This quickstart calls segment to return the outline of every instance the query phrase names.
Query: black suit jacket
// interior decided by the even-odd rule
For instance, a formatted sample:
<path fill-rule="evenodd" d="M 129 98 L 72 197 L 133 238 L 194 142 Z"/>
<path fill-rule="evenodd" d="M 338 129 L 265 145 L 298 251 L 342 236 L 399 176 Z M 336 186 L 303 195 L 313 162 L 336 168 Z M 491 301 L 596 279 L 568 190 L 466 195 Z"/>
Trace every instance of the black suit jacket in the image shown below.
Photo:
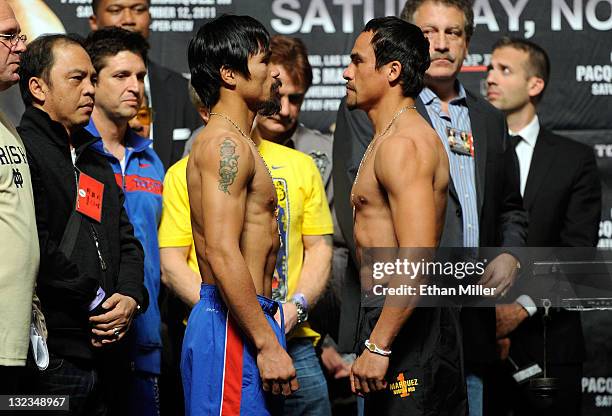
<path fill-rule="evenodd" d="M 476 180 L 480 229 L 480 245 L 486 247 L 519 247 L 524 245 L 527 231 L 527 216 L 523 209 L 519 186 L 518 163 L 513 150 L 508 146 L 506 125 L 504 116 L 487 102 L 468 92 L 466 102 L 469 112 L 475 146 Z M 349 111 L 343 99 L 338 112 L 334 141 L 333 158 L 333 174 L 336 210 L 339 224 L 351 253 L 351 257 L 345 277 L 345 286 L 347 295 L 343 298 L 339 341 L 341 350 L 353 350 L 358 325 L 360 292 L 353 236 L 352 211 L 350 203 L 350 191 L 360 161 L 373 134 L 373 129 L 365 113 L 359 110 Z M 465 345 L 465 354 L 467 365 L 491 363 L 495 357 L 495 314 L 492 308 L 488 310 L 466 309 L 462 314 Z M 462 209 L 452 179 L 449 184 L 449 194 L 441 243 L 441 247 L 463 247 Z M 421 101 L 417 100 L 417 109 L 422 116 L 431 123 L 425 107 Z"/>
<path fill-rule="evenodd" d="M 184 146 L 192 131 L 202 124 L 202 120 L 190 100 L 188 90 L 188 81 L 178 73 L 149 61 L 148 68 L 152 106 L 154 110 L 153 129 L 153 147 L 166 169 L 182 157 Z M 186 133 L 183 140 L 175 140 L 174 129 L 189 129 L 190 133 Z"/>
<path fill-rule="evenodd" d="M 527 245 L 533 247 L 595 247 L 598 240 L 598 230 L 601 213 L 601 184 L 592 148 L 588 146 L 554 134 L 541 128 L 534 150 L 527 179 L 524 197 L 524 205 L 529 214 L 530 219 Z M 548 329 L 548 361 L 557 364 L 579 363 L 585 359 L 584 342 L 579 312 L 553 311 Z M 519 365 L 526 365 L 535 362 L 543 364 L 543 337 L 542 316 L 539 312 L 523 322 L 511 335 L 511 349 L 510 354 Z"/>
<path fill-rule="evenodd" d="M 50 350 L 61 357 L 70 357 L 90 360 L 96 358 L 96 350 L 90 343 L 89 305 L 95 297 L 98 287 L 102 287 L 108 296 L 118 293 L 132 297 L 145 310 L 149 301 L 148 292 L 144 285 L 143 247 L 135 236 L 124 205 L 125 197 L 106 158 L 93 151 L 90 146 L 96 139 L 82 128 L 69 137 L 63 126 L 52 120 L 44 111 L 30 106 L 26 110 L 21 120 L 18 130 L 26 148 L 31 173 L 40 250 L 40 266 L 37 278 L 37 289 L 49 331 L 48 345 Z M 86 174 L 103 184 L 100 222 L 79 213 L 81 223 L 76 229 L 76 238 L 72 252 L 61 244 L 75 206 L 75 197 L 77 193 L 76 172 Z M 76 162 L 72 162 L 69 141 L 75 146 Z M 103 349 L 110 354 L 113 350 Z"/>

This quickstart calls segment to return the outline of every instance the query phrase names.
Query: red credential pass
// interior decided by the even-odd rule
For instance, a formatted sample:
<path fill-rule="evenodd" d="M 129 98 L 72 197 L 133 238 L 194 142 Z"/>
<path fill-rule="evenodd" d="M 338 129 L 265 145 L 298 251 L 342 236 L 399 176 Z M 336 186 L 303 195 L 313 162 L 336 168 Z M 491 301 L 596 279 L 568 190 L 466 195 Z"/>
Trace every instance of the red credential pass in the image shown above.
<path fill-rule="evenodd" d="M 76 208 L 77 211 L 101 223 L 101 214 L 103 198 L 104 184 L 91 177 L 86 174 L 81 172 L 79 176 L 78 190 L 78 194 Z"/>

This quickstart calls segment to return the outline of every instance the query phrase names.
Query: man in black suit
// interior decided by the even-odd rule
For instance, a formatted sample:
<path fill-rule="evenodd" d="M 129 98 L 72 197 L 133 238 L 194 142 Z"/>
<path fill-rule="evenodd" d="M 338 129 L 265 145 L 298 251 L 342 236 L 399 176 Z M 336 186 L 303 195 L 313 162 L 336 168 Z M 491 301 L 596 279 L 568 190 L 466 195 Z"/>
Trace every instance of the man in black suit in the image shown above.
<path fill-rule="evenodd" d="M 473 29 L 472 2 L 463 0 L 408 0 L 400 17 L 419 26 L 429 40 L 432 63 L 426 74 L 426 86 L 416 101 L 417 110 L 434 128 L 445 145 L 450 160 L 451 176 L 445 221 L 440 247 L 520 247 L 525 243 L 527 222 L 519 191 L 518 166 L 514 153 L 507 143 L 507 129 L 503 115 L 485 101 L 465 90 L 457 80 Z M 360 308 L 359 283 L 354 251 L 352 215 L 349 198 L 350 192 L 360 161 L 374 132 L 363 111 L 349 111 L 343 99 L 338 113 L 333 156 L 333 173 L 338 221 L 351 253 L 345 281 L 347 293 L 343 301 L 340 334 L 340 346 L 343 351 L 354 349 Z M 470 415 L 483 415 L 483 383 L 488 367 L 495 361 L 495 320 L 494 309 L 464 309 L 461 316 L 464 335 L 464 351 Z M 516 256 L 506 253 L 489 262 L 487 287 L 497 287 L 498 293 L 506 291 L 516 278 L 518 263 Z M 474 149 L 471 154 L 461 154 L 447 143 L 450 129 L 473 141 Z"/>
<path fill-rule="evenodd" d="M 601 185 L 592 148 L 557 135 L 541 127 L 536 111 L 549 79 L 550 66 L 547 54 L 540 46 L 522 39 L 503 38 L 494 45 L 487 81 L 487 97 L 493 105 L 504 112 L 520 166 L 520 184 L 525 206 L 530 218 L 527 245 L 534 247 L 592 247 L 597 244 L 601 207 Z M 548 330 L 548 376 L 561 378 L 562 390 L 552 408 L 547 412 L 536 410 L 526 390 L 521 389 L 504 373 L 508 385 L 506 396 L 514 396 L 507 402 L 517 415 L 545 414 L 564 415 L 580 415 L 582 363 L 584 359 L 584 343 L 579 312 L 562 311 L 552 314 Z M 513 304 L 497 306 L 497 335 L 509 349 L 509 354 L 519 367 L 525 367 L 535 363 L 543 367 L 543 332 L 542 315 L 531 298 L 523 293 Z"/>
<path fill-rule="evenodd" d="M 192 131 L 202 124 L 201 118 L 191 103 L 189 97 L 187 80 L 180 74 L 157 64 L 149 60 L 147 64 L 147 77 L 145 81 L 145 90 L 149 104 L 154 110 L 153 123 L 149 138 L 153 140 L 153 147 L 166 169 L 182 157 L 184 146 Z M 92 31 L 105 26 L 118 26 L 128 30 L 140 33 L 147 40 L 149 36 L 149 28 L 151 17 L 149 12 L 150 0 L 93 0 L 92 4 L 93 14 L 89 20 Z"/>

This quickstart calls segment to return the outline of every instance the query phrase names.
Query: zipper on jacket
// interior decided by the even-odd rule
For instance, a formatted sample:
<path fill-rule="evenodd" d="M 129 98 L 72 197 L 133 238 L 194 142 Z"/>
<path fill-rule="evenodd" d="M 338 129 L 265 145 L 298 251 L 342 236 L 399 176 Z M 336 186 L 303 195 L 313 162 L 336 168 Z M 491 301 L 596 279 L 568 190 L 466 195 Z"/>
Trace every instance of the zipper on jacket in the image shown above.
<path fill-rule="evenodd" d="M 93 225 L 94 224 L 90 224 L 90 228 L 91 228 L 96 247 L 97 253 L 99 258 L 100 264 L 102 271 L 106 271 L 107 267 L 106 263 L 103 258 L 101 253 L 99 243 L 99 239 L 96 231 Z"/>
<path fill-rule="evenodd" d="M 129 155 L 128 153 L 128 149 L 126 146 L 124 157 L 125 162 L 124 166 L 121 165 L 121 161 L 117 161 L 119 162 L 119 167 L 121 172 L 122 182 L 122 190 L 125 194 L 126 188 L 126 179 L 125 181 L 127 167 L 128 165 L 128 159 Z M 127 197 L 126 200 L 127 202 Z"/>
<path fill-rule="evenodd" d="M 72 147 L 70 147 L 70 155 L 73 167 L 74 174 L 75 178 L 76 194 L 77 202 L 78 200 L 78 196 L 79 174 L 80 170 L 76 167 L 76 163 L 80 155 L 76 155 L 76 149 Z"/>

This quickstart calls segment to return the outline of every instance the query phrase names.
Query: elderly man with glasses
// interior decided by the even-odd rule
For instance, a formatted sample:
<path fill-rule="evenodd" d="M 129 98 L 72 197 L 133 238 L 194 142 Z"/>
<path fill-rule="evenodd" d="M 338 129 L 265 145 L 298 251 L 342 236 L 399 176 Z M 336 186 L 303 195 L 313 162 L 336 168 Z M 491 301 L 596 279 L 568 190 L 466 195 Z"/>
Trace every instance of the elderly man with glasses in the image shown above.
<path fill-rule="evenodd" d="M 19 34 L 15 33 L 13 34 L 6 34 L 2 33 L 1 35 L 0 33 L 0 38 L 6 40 L 10 43 L 11 47 L 15 47 L 21 41 L 24 45 L 27 40 L 27 36 L 24 34 Z"/>
<path fill-rule="evenodd" d="M 39 250 L 31 178 L 24 145 L 14 126 L 10 123 L 4 114 L 0 111 L 0 234 L 2 238 L 0 245 L 0 251 L 3 255 L 3 260 L 0 264 L 0 284 L 1 289 L 0 313 L 0 392 L 7 394 L 20 392 L 19 381 L 25 366 L 29 342 L 34 285 L 39 264 Z M 5 91 L 19 80 L 20 56 L 25 50 L 26 35 L 20 35 L 20 26 L 9 4 L 4 0 L 0 0 L 0 91 Z"/>

